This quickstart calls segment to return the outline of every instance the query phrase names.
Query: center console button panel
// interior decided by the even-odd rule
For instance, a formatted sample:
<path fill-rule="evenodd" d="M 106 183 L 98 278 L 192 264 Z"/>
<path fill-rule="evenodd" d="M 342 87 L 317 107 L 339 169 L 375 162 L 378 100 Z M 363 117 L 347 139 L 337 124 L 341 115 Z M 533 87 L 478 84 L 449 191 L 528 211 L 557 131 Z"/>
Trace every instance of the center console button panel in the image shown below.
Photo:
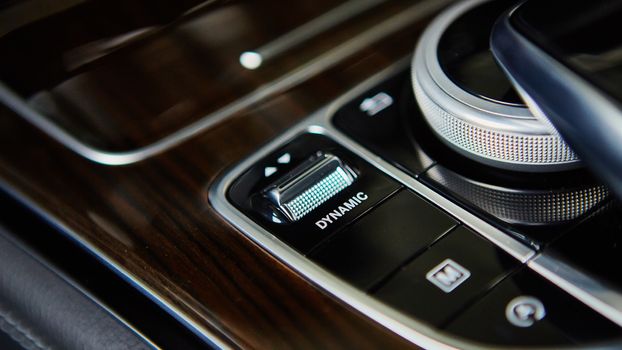
<path fill-rule="evenodd" d="M 467 228 L 461 226 L 436 243 L 431 248 L 402 269 L 374 294 L 388 304 L 432 325 L 441 326 L 484 294 L 520 265 L 516 260 Z"/>
<path fill-rule="evenodd" d="M 579 344 L 589 342 L 596 342 L 621 336 L 620 328 L 573 298 L 530 270 L 524 269 L 503 281 L 487 295 L 461 314 L 445 328 L 453 334 L 483 343 L 510 346 L 546 346 L 568 344 Z"/>
<path fill-rule="evenodd" d="M 317 245 L 401 188 L 399 184 L 363 160 L 325 136 L 313 134 L 303 134 L 276 151 L 265 157 L 245 172 L 231 187 L 229 194 L 231 201 L 241 210 L 271 233 L 303 254 L 307 254 Z"/>
<path fill-rule="evenodd" d="M 618 222 L 604 217 L 603 202 L 608 202 L 607 191 L 586 172 L 580 170 L 551 174 L 518 174 L 476 163 L 454 152 L 438 140 L 424 122 L 410 91 L 409 73 L 404 70 L 349 101 L 331 117 L 319 114 L 291 130 L 291 136 L 279 138 L 269 148 L 238 166 L 218 184 L 215 207 L 254 240 L 315 283 L 353 307 L 408 339 L 426 332 L 415 320 L 442 331 L 456 344 L 488 344 L 514 346 L 535 345 L 558 346 L 619 338 L 620 328 L 591 309 L 599 310 L 588 299 L 584 304 L 528 269 L 524 263 L 540 250 L 572 259 L 576 256 L 596 263 L 586 264 L 615 275 L 617 239 L 594 239 L 582 245 L 582 237 L 612 237 L 621 230 Z M 335 142 L 332 138 L 340 132 L 352 137 Z M 601 258 L 593 260 L 594 251 L 608 252 Z M 577 252 L 575 246 L 581 246 L 590 251 Z M 598 249 L 606 241 L 610 249 Z M 596 225 L 602 218 L 607 225 Z M 406 323 L 403 315 L 413 318 Z M 379 157 L 369 155 L 367 148 Z"/>
<path fill-rule="evenodd" d="M 396 269 L 422 251 L 457 225 L 456 221 L 449 216 L 409 190 L 402 190 L 351 226 L 336 235 L 311 255 L 311 259 L 337 275 L 363 290 L 368 290 Z"/>

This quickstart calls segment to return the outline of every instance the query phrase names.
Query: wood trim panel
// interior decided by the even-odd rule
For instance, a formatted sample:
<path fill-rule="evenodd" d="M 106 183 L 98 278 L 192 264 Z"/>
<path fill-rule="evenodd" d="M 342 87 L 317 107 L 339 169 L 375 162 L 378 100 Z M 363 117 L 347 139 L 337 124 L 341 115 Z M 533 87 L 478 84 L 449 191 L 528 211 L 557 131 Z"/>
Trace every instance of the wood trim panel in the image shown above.
<path fill-rule="evenodd" d="M 104 166 L 85 159 L 60 145 L 4 107 L 0 108 L 0 181 L 8 190 L 18 194 L 44 211 L 71 236 L 112 263 L 115 267 L 147 289 L 197 327 L 217 335 L 224 343 L 233 347 L 254 348 L 406 348 L 412 345 L 321 291 L 269 255 L 228 224 L 211 208 L 207 198 L 207 190 L 218 175 L 290 126 L 336 98 L 360 82 L 411 52 L 417 37 L 425 22 L 423 21 L 364 50 L 317 76 L 275 97 L 261 101 L 217 126 L 162 154 L 128 166 Z"/>

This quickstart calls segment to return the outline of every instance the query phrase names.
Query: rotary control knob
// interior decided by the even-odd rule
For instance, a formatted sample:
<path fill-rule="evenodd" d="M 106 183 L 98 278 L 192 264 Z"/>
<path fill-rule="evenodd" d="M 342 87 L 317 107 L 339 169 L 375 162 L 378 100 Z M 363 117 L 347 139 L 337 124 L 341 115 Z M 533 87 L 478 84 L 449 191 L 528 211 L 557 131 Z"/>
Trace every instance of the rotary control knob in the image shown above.
<path fill-rule="evenodd" d="M 425 119 L 437 136 L 454 150 L 476 161 L 499 168 L 520 171 L 544 172 L 565 170 L 578 167 L 581 161 L 550 123 L 537 118 L 529 111 L 495 61 L 490 50 L 489 41 L 491 30 L 497 18 L 518 1 L 511 0 L 488 1 L 484 0 L 469 0 L 461 2 L 445 11 L 429 26 L 418 44 L 412 63 L 412 84 L 417 101 Z"/>

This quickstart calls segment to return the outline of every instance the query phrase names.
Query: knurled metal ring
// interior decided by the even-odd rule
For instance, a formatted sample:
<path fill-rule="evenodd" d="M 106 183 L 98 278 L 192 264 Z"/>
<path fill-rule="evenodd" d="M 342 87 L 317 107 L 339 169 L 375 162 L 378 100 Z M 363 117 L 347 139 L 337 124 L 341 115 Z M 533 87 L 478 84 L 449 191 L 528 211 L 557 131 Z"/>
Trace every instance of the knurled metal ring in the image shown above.
<path fill-rule="evenodd" d="M 565 170 L 578 167 L 580 160 L 571 148 L 551 126 L 537 119 L 526 107 L 503 104 L 473 95 L 456 85 L 443 71 L 438 58 L 438 44 L 443 34 L 452 22 L 468 11 L 489 0 L 467 0 L 452 6 L 435 19 L 423 34 L 417 46 L 412 62 L 412 82 L 415 95 L 424 118 L 442 141 L 458 152 L 472 159 L 491 166 L 510 170 L 544 172 Z"/>

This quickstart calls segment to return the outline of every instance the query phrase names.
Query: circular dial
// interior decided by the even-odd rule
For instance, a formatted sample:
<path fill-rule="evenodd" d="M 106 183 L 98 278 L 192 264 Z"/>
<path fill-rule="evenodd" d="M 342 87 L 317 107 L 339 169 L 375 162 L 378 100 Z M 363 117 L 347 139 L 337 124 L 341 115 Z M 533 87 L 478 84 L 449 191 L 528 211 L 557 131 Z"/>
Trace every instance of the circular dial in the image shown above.
<path fill-rule="evenodd" d="M 492 26 L 498 17 L 514 4 L 515 0 L 488 1 L 484 0 L 471 0 L 461 2 L 448 9 L 433 21 L 421 38 L 412 61 L 412 79 L 415 96 L 426 120 L 438 137 L 456 151 L 476 161 L 500 168 L 521 171 L 548 172 L 576 168 L 580 163 L 576 155 L 552 127 L 534 117 L 522 101 L 493 59 L 488 43 Z"/>

